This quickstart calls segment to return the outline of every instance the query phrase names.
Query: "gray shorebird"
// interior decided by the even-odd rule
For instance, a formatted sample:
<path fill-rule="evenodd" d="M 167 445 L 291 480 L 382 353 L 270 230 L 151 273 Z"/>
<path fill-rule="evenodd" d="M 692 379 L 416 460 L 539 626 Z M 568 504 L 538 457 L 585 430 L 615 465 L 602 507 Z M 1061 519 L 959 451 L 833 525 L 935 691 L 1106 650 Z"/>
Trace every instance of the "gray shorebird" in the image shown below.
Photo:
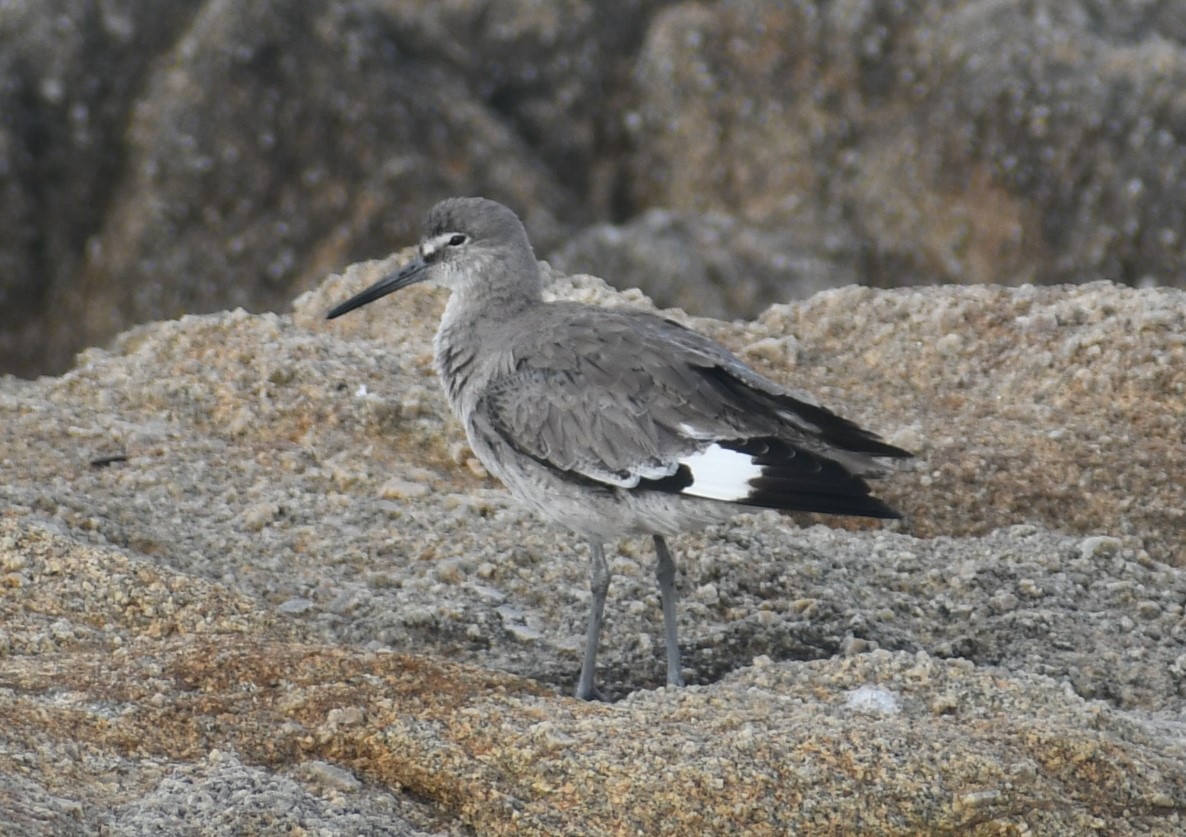
<path fill-rule="evenodd" d="M 872 494 L 865 479 L 883 474 L 877 457 L 906 458 L 912 454 L 753 371 L 719 344 L 673 321 L 646 312 L 543 300 L 541 271 L 521 221 L 508 207 L 484 198 L 452 198 L 436 204 L 428 214 L 417 258 L 327 313 L 329 320 L 412 284 L 430 282 L 452 291 L 434 342 L 436 367 L 451 409 L 464 426 L 472 451 L 516 498 L 538 514 L 587 538 L 590 547 L 592 603 L 576 696 L 596 699 L 596 657 L 610 575 L 602 545 L 627 536 L 652 535 L 658 561 L 656 571 L 664 619 L 668 685 L 683 685 L 676 623 L 675 565 L 665 539 L 755 507 L 881 518 L 900 516 Z"/>

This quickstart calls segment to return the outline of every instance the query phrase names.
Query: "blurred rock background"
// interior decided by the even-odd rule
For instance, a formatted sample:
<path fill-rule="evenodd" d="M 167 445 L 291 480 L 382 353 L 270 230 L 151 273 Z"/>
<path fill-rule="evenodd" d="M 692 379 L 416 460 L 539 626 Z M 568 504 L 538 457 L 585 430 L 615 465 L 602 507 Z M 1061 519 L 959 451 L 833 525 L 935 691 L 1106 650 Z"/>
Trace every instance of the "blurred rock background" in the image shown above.
<path fill-rule="evenodd" d="M 278 310 L 333 269 L 395 250 L 415 239 L 424 209 L 444 195 L 481 193 L 509 203 L 525 217 L 540 255 L 567 271 L 589 271 L 699 315 L 751 317 L 767 305 L 841 284 L 1054 283 L 1107 279 L 1131 285 L 1186 285 L 1182 174 L 1186 164 L 1186 5 L 1152 0 L 1021 3 L 908 0 L 892 4 L 845 2 L 600 3 L 523 0 L 335 0 L 331 2 L 195 0 L 13 0 L 0 8 L 0 370 L 26 376 L 63 371 L 77 351 L 138 322 L 235 307 Z"/>

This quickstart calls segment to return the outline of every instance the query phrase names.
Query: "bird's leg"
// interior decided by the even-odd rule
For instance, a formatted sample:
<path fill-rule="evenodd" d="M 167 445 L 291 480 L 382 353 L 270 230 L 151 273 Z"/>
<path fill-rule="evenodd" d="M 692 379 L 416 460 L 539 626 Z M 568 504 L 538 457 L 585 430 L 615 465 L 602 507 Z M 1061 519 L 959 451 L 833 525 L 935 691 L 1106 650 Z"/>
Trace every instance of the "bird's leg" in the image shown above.
<path fill-rule="evenodd" d="M 653 539 L 658 557 L 656 575 L 660 590 L 661 604 L 663 613 L 667 663 L 667 686 L 683 686 L 684 682 L 682 677 L 676 613 L 677 595 L 674 582 L 676 570 L 675 564 L 663 536 L 655 535 Z"/>
<path fill-rule="evenodd" d="M 591 565 L 591 586 L 592 598 L 586 637 L 586 644 L 579 682 L 576 691 L 576 697 L 585 700 L 595 700 L 600 698 L 595 685 L 596 659 L 603 620 L 603 614 L 610 578 L 610 573 L 604 557 L 602 544 L 590 541 Z"/>

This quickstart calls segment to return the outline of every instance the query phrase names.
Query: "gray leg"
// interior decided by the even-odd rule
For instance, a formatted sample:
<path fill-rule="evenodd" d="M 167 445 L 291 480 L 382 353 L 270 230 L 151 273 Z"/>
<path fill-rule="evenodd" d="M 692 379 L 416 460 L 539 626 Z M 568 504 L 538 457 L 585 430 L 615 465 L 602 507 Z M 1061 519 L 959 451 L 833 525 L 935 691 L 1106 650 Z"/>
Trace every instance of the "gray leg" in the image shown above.
<path fill-rule="evenodd" d="M 602 544 L 590 541 L 591 563 L 591 586 L 592 596 L 591 607 L 587 629 L 585 652 L 579 681 L 576 691 L 576 697 L 585 700 L 599 699 L 595 684 L 596 657 L 598 649 L 604 609 L 610 578 L 610 574 L 604 557 Z"/>
<path fill-rule="evenodd" d="M 655 534 L 654 542 L 658 558 L 656 576 L 659 586 L 663 613 L 667 662 L 667 686 L 683 686 L 678 638 L 676 614 L 677 595 L 674 582 L 676 569 L 674 562 L 663 537 Z"/>

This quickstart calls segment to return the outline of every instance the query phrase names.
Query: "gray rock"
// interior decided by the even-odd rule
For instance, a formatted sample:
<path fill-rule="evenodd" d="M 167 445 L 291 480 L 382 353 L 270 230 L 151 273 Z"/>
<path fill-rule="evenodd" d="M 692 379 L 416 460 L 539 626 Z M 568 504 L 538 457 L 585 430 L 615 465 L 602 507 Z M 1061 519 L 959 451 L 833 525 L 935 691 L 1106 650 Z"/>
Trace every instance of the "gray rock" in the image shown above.
<path fill-rule="evenodd" d="M 0 26 L 0 150 L 0 303 L 5 313 L 0 329 L 0 370 L 31 374 L 43 369 L 65 370 L 73 353 L 85 345 L 78 335 L 63 334 L 74 324 L 62 317 L 62 307 L 79 291 L 89 252 L 112 211 L 111 196 L 127 160 L 126 133 L 141 87 L 155 57 L 168 48 L 192 20 L 193 3 L 137 0 L 115 4 L 96 4 L 87 0 L 65 0 L 51 5 L 32 0 L 6 2 Z"/>
<path fill-rule="evenodd" d="M 329 837 L 344 835 L 413 835 L 426 833 L 401 818 L 397 805 L 373 792 L 353 797 L 320 798 L 291 778 L 244 764 L 235 754 L 213 750 L 193 765 L 173 769 L 145 794 L 97 818 L 105 828 L 120 835 L 183 835 L 299 833 Z M 315 761 L 305 775 L 324 786 L 319 776 L 345 774 L 341 769 Z M 357 780 L 332 790 L 358 790 Z"/>
<path fill-rule="evenodd" d="M 6 173 L 0 206 L 0 298 L 11 313 L 0 330 L 0 368 L 28 373 L 66 368 L 73 353 L 137 321 L 224 308 L 280 308 L 328 271 L 414 236 L 426 204 L 451 193 L 485 193 L 517 205 L 541 244 L 557 240 L 557 218 L 581 216 L 573 189 L 583 188 L 595 149 L 603 98 L 587 94 L 626 74 L 623 56 L 647 4 L 620 5 L 611 12 L 598 3 L 579 3 L 545 14 L 536 2 L 475 2 L 403 6 L 365 0 L 339 0 L 314 7 L 292 0 L 269 0 L 248 6 L 209 0 L 198 4 L 126 4 L 120 10 L 78 2 L 63 4 L 17 3 L 0 26 L 0 103 L 8 117 L 0 132 L 0 172 Z"/>
<path fill-rule="evenodd" d="M 1152 14 L 1143 2 L 1112 4 L 1105 13 L 1092 3 L 1063 3 L 1057 7 L 921 0 L 888 6 L 844 3 L 771 3 L 676 4 L 655 18 L 639 58 L 637 107 L 629 120 L 638 149 L 631 162 L 633 203 L 688 212 L 721 211 L 773 229 L 788 221 L 823 232 L 838 230 L 858 242 L 864 280 L 871 284 L 1068 282 L 1091 276 L 1133 284 L 1181 283 L 1186 259 L 1181 237 L 1186 215 L 1179 194 L 1186 149 L 1178 140 L 1185 118 L 1177 94 L 1186 75 L 1179 16 Z"/>
<path fill-rule="evenodd" d="M 602 671 L 617 703 L 591 706 L 566 698 L 577 664 L 588 592 L 585 553 L 515 505 L 469 461 L 431 373 L 430 338 L 442 301 L 439 291 L 409 288 L 398 305 L 373 305 L 329 326 L 323 312 L 391 264 L 359 265 L 298 300 L 293 316 L 224 313 L 138 327 L 58 379 L 0 379 L 0 422 L 5 428 L 0 537 L 0 819 L 31 835 L 166 823 L 175 812 L 217 812 L 223 833 L 271 821 L 346 830 L 375 816 L 428 832 L 563 833 L 569 827 L 707 833 L 746 828 L 899 833 L 976 827 L 1051 833 L 1175 834 L 1186 811 L 1184 576 L 1181 561 L 1186 453 L 1180 427 L 1186 382 L 1186 293 L 1102 284 L 1052 288 L 841 289 L 770 310 L 749 324 L 696 321 L 750 360 L 920 454 L 877 489 L 909 516 L 898 528 L 835 529 L 762 512 L 679 540 L 680 624 L 690 688 L 666 690 L 649 544 L 624 542 L 614 552 Z M 617 305 L 646 305 L 639 293 L 615 294 L 596 278 L 553 276 L 550 294 Z M 391 495 L 392 479 L 432 488 Z M 283 606 L 301 599 L 315 605 L 292 617 Z M 126 460 L 89 464 L 114 449 Z"/>
<path fill-rule="evenodd" d="M 0 275 L 0 368 L 24 375 L 64 371 L 74 353 L 142 320 L 237 307 L 279 310 L 328 271 L 412 239 L 423 210 L 448 193 L 484 193 L 515 206 L 544 257 L 563 258 L 567 270 L 596 269 L 623 286 L 641 284 L 662 303 L 725 317 L 747 316 L 814 286 L 858 279 L 869 284 L 1076 282 L 1099 277 L 1138 286 L 1181 283 L 1185 274 L 1179 174 L 1185 165 L 1181 108 L 1183 23 L 1171 4 L 1070 2 L 1055 8 L 915 0 L 885 8 L 861 3 L 568 3 L 553 7 L 530 0 L 475 0 L 425 5 L 367 0 L 170 3 L 7 2 L 0 30 Z M 560 248 L 594 221 L 618 225 L 585 231 L 570 262 Z M 606 230 L 621 228 L 621 252 Z M 648 254 L 645 234 L 661 237 Z"/>
<path fill-rule="evenodd" d="M 724 318 L 757 316 L 770 302 L 802 298 L 824 289 L 857 283 L 858 275 L 849 260 L 854 242 L 836 236 L 814 239 L 812 230 L 800 235 L 789 229 L 772 231 L 741 223 L 732 216 L 717 213 L 683 214 L 651 209 L 624 226 L 601 224 L 586 229 L 549 256 L 549 262 L 563 272 L 613 277 L 618 288 L 639 287 L 660 306 L 679 308 L 696 315 Z"/>

